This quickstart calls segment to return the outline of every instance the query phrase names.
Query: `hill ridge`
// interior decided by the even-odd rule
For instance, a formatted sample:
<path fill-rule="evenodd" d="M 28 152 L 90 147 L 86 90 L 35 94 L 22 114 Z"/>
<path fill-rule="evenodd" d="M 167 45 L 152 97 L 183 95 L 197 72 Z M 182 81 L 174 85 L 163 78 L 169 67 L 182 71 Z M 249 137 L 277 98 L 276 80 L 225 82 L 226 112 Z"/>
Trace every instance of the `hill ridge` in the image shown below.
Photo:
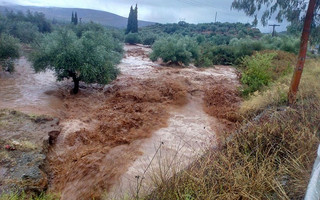
<path fill-rule="evenodd" d="M 56 19 L 54 20 L 69 22 L 71 19 L 71 12 L 77 12 L 79 19 L 81 18 L 83 22 L 88 22 L 92 21 L 101 24 L 105 26 L 110 26 L 118 28 L 125 28 L 127 25 L 127 18 L 110 12 L 92 9 L 78 8 L 72 8 L 50 7 L 24 6 L 20 5 L 15 5 L 6 3 L 0 6 L 0 12 L 3 13 L 6 9 L 10 11 L 11 10 L 16 12 L 18 11 L 27 12 L 28 9 L 32 12 L 40 12 L 44 13 L 47 19 L 51 20 Z M 138 20 L 139 27 L 142 27 L 154 24 L 156 24 L 153 22 Z"/>

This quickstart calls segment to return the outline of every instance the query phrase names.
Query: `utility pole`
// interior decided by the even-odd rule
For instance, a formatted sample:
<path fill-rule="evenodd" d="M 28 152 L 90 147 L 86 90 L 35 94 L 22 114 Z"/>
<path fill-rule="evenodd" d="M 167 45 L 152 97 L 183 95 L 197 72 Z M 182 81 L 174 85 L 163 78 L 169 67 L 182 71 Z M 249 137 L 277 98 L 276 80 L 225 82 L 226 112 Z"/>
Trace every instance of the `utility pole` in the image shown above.
<path fill-rule="evenodd" d="M 304 26 L 301 38 L 300 50 L 298 60 L 292 79 L 288 95 L 288 103 L 291 107 L 295 102 L 296 100 L 296 96 L 300 82 L 305 62 L 308 44 L 309 37 L 311 28 L 311 25 L 314 13 L 317 0 L 310 0 L 309 3 L 307 12 L 304 24 Z"/>
<path fill-rule="evenodd" d="M 276 33 L 275 30 L 276 25 L 277 26 L 281 26 L 280 25 L 274 24 L 270 25 L 268 25 L 273 27 L 272 37 L 274 37 Z"/>

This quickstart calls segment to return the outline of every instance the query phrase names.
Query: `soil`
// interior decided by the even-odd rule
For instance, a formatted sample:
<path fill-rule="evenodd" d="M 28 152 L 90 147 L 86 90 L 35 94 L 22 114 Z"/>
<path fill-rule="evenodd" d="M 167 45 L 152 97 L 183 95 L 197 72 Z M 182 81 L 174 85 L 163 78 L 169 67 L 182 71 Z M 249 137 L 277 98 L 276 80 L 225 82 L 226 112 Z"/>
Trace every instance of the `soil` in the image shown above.
<path fill-rule="evenodd" d="M 155 181 L 152 174 L 168 168 L 175 170 L 166 170 L 165 177 L 185 167 L 199 155 L 209 146 L 216 145 L 216 134 L 231 127 L 236 118 L 234 114 L 240 101 L 236 91 L 239 84 L 237 74 L 233 68 L 225 66 L 217 66 L 213 68 L 201 69 L 193 67 L 183 68 L 176 66 L 165 67 L 158 63 L 151 62 L 148 57 L 151 49 L 143 46 L 135 46 L 125 45 L 126 54 L 119 66 L 121 73 L 117 80 L 106 86 L 81 84 L 79 95 L 70 95 L 69 91 L 72 87 L 72 83 L 67 80 L 56 84 L 51 71 L 41 74 L 34 74 L 30 68 L 30 64 L 23 57 L 19 60 L 17 68 L 18 73 L 11 75 L 1 75 L 0 82 L 6 84 L 0 88 L 0 94 L 5 96 L 0 103 L 0 108 L 7 107 L 29 113 L 42 114 L 48 114 L 60 118 L 61 132 L 47 154 L 47 163 L 49 174 L 49 191 L 61 194 L 61 199 L 118 198 L 125 196 L 134 197 L 137 192 L 137 176 L 143 180 L 139 185 L 139 195 L 147 193 L 154 188 Z M 25 97 L 26 93 L 33 98 Z M 23 76 L 28 73 L 28 77 Z"/>
<path fill-rule="evenodd" d="M 60 132 L 58 119 L 44 116 L 30 116 L 16 111 L 4 110 L 0 110 L 0 190 L 0 194 L 3 192 L 8 193 L 14 190 L 39 193 L 43 192 L 48 186 L 48 178 L 44 168 L 46 155 L 48 151 L 49 145 L 53 143 Z"/>

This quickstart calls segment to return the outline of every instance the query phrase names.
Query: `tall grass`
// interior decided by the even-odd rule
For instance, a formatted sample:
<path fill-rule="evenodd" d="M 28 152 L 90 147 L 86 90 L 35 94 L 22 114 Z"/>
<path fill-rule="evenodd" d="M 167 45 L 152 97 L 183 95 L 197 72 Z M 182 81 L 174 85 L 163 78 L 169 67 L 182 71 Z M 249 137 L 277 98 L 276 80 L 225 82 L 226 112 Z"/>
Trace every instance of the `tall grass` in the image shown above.
<path fill-rule="evenodd" d="M 159 188 L 144 199 L 302 199 L 305 193 L 310 176 L 318 145 L 320 141 L 319 133 L 320 107 L 320 85 L 318 81 L 320 74 L 320 60 L 308 61 L 302 79 L 297 104 L 292 108 L 286 107 L 285 101 L 291 76 L 288 75 L 270 86 L 268 90 L 256 94 L 242 104 L 241 113 L 246 119 L 236 133 L 225 134 L 221 139 L 221 146 L 217 149 L 209 149 L 205 155 L 187 169 L 162 182 Z"/>

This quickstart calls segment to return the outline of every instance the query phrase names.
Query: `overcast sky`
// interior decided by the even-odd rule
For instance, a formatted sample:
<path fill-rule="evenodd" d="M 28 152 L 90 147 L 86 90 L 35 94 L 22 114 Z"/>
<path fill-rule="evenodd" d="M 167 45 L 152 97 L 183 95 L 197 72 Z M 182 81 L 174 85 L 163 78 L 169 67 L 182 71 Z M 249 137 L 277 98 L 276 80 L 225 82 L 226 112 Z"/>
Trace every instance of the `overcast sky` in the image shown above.
<path fill-rule="evenodd" d="M 245 16 L 242 11 L 231 10 L 231 4 L 233 0 L 10 0 L 11 3 L 22 5 L 42 6 L 49 7 L 87 8 L 106 11 L 114 13 L 124 17 L 128 17 L 129 10 L 130 6 L 138 3 L 138 16 L 140 20 L 152 21 L 162 23 L 174 23 L 182 20 L 191 23 L 213 22 L 215 19 L 215 15 L 217 11 L 217 21 L 224 22 L 235 22 L 252 23 L 253 18 Z M 264 32 L 271 32 L 273 28 L 258 26 Z M 285 30 L 286 26 L 284 22 L 278 30 Z M 270 23 L 274 23 L 274 21 L 270 21 Z"/>

